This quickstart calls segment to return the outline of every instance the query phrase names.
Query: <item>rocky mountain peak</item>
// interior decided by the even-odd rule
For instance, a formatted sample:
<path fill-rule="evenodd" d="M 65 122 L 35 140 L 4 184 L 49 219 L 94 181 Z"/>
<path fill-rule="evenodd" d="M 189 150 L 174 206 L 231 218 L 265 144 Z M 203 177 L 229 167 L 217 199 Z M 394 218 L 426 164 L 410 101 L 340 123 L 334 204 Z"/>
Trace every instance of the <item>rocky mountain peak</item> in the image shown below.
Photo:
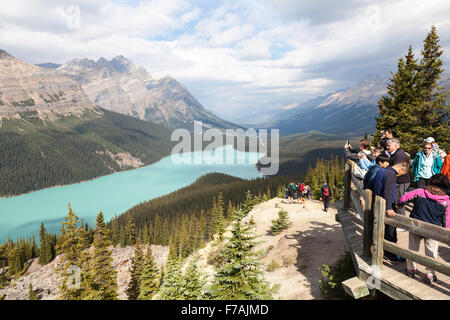
<path fill-rule="evenodd" d="M 7 57 L 12 57 L 7 51 L 0 49 L 0 58 Z"/>

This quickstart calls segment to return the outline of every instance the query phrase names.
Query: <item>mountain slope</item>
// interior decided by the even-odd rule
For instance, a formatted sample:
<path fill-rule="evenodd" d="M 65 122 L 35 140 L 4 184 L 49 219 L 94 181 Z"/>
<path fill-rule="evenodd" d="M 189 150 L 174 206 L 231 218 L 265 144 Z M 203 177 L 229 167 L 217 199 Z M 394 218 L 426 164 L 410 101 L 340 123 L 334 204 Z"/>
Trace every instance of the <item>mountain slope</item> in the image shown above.
<path fill-rule="evenodd" d="M 386 91 L 386 79 L 382 79 L 378 76 L 374 75 L 365 78 L 354 87 L 327 95 L 311 101 L 312 103 L 308 103 L 300 104 L 296 107 L 290 109 L 283 120 L 277 120 L 264 124 L 271 128 L 279 128 L 282 134 L 290 134 L 315 130 L 327 133 L 353 135 L 373 131 L 376 122 L 375 118 L 378 114 L 377 101 Z"/>
<path fill-rule="evenodd" d="M 74 59 L 56 69 L 76 81 L 81 85 L 91 101 L 105 109 L 136 117 L 140 119 L 156 122 L 170 128 L 176 128 L 180 127 L 192 129 L 194 120 L 203 121 L 206 127 L 215 127 L 221 129 L 238 127 L 233 124 L 221 119 L 203 107 L 189 92 L 185 87 L 174 79 L 168 76 L 161 79 L 153 79 L 149 73 L 142 67 L 137 66 L 123 56 L 117 56 L 109 61 L 102 57 L 96 61 L 84 58 Z"/>
<path fill-rule="evenodd" d="M 118 171 L 137 167 L 154 162 L 169 154 L 173 144 L 170 140 L 170 130 L 159 125 L 102 109 L 90 101 L 78 83 L 56 71 L 38 67 L 15 58 L 4 51 L 0 52 L 0 196 L 14 195 L 56 185 L 74 183 Z"/>

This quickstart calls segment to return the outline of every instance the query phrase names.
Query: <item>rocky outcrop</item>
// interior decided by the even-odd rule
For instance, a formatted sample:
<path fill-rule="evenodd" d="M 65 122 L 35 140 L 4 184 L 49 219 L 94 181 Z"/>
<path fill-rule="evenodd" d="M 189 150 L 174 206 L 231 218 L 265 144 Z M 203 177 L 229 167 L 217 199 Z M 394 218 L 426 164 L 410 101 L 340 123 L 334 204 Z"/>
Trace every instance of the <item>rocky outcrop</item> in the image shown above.
<path fill-rule="evenodd" d="M 132 156 L 129 152 L 123 153 L 119 153 L 115 154 L 113 153 L 108 149 L 104 151 L 97 151 L 96 153 L 98 154 L 105 155 L 105 154 L 118 164 L 120 168 L 138 168 L 144 165 L 144 163 L 138 158 Z"/>
<path fill-rule="evenodd" d="M 8 54 L 6 51 L 0 50 L 0 119 L 20 118 L 20 115 L 26 114 L 28 118 L 33 117 L 39 118 L 43 120 L 54 120 L 62 116 L 79 116 L 90 110 L 99 109 L 88 98 L 78 83 L 54 70 L 39 67 L 20 60 Z"/>
<path fill-rule="evenodd" d="M 26 273 L 18 279 L 14 280 L 5 288 L 0 290 L 0 297 L 4 295 L 6 300 L 24 300 L 28 299 L 29 285 L 31 284 L 33 288 L 39 295 L 41 300 L 54 300 L 58 299 L 59 286 L 61 283 L 61 278 L 55 270 L 61 262 L 61 256 L 57 256 L 52 262 L 44 266 L 39 265 L 37 258 L 31 261 Z M 125 291 L 127 289 L 131 276 L 130 267 L 131 269 L 131 260 L 134 255 L 135 248 L 130 246 L 124 248 L 118 247 L 112 248 L 113 266 L 117 272 L 117 279 L 119 299 L 123 300 L 127 299 Z M 158 245 L 151 245 L 152 254 L 159 269 L 165 265 L 167 261 L 169 248 Z"/>

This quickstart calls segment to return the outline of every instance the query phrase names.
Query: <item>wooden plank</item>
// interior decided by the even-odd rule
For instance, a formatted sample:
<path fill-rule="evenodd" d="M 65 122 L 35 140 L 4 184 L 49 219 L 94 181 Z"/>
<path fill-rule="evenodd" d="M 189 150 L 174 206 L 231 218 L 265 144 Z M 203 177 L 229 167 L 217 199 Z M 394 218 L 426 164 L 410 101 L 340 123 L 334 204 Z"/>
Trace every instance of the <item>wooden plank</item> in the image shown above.
<path fill-rule="evenodd" d="M 411 232 L 417 234 L 426 238 L 430 238 L 438 241 L 445 244 L 450 245 L 450 229 L 448 229 L 441 227 L 422 221 L 413 218 L 407 217 L 400 215 L 396 215 L 392 218 L 386 217 L 384 222 L 392 226 L 402 228 Z"/>
<path fill-rule="evenodd" d="M 342 282 L 341 284 L 344 289 L 346 293 L 353 297 L 354 299 L 358 299 L 366 296 L 370 294 L 367 286 L 365 282 L 361 280 L 357 277 L 354 277 L 349 279 Z"/>
<path fill-rule="evenodd" d="M 370 189 L 365 190 L 366 194 L 366 200 L 367 198 L 366 207 L 364 213 L 364 217 L 363 222 L 364 220 L 363 239 L 363 248 L 364 256 L 368 257 L 372 257 L 373 233 L 373 225 L 374 221 L 373 216 L 373 193 Z"/>
<path fill-rule="evenodd" d="M 349 223 L 350 225 L 349 219 L 345 218 L 351 214 L 346 210 L 348 209 L 338 209 L 338 213 L 341 221 L 341 226 L 344 233 L 344 237 L 346 241 L 347 248 L 349 252 L 353 262 L 355 269 L 356 272 L 359 278 L 360 272 L 358 262 L 356 258 L 351 244 L 349 240 L 349 235 L 352 233 L 349 233 L 348 229 Z M 347 223 L 344 222 L 347 221 Z"/>
<path fill-rule="evenodd" d="M 375 198 L 373 211 L 374 215 L 373 241 L 373 246 L 372 265 L 380 267 L 382 264 L 383 257 L 383 253 L 384 227 L 384 219 L 386 208 L 385 200 L 379 196 L 376 196 Z"/>
<path fill-rule="evenodd" d="M 388 251 L 410 260 L 414 261 L 422 265 L 444 274 L 450 277 L 450 263 L 449 263 L 428 257 L 417 252 L 406 249 L 403 248 L 394 243 L 384 240 L 384 248 Z"/>
<path fill-rule="evenodd" d="M 387 295 L 393 299 L 398 300 L 411 300 L 415 299 L 415 297 L 411 295 L 405 290 L 392 285 L 391 283 L 384 281 L 386 280 L 381 279 L 380 283 L 380 287 L 377 289 Z M 361 277 L 360 275 L 361 280 L 366 281 L 371 275 L 365 271 L 361 271 Z"/>

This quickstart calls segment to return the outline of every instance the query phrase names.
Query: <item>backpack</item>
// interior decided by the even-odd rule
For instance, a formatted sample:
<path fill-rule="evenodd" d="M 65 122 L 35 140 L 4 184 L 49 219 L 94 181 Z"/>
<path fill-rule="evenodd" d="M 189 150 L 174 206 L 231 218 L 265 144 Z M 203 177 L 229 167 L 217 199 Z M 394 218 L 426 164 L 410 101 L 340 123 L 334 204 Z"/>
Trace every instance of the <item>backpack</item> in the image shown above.
<path fill-rule="evenodd" d="M 328 197 L 330 194 L 329 190 L 330 191 L 328 187 L 326 187 L 325 189 L 324 187 L 323 194 L 325 197 Z"/>

